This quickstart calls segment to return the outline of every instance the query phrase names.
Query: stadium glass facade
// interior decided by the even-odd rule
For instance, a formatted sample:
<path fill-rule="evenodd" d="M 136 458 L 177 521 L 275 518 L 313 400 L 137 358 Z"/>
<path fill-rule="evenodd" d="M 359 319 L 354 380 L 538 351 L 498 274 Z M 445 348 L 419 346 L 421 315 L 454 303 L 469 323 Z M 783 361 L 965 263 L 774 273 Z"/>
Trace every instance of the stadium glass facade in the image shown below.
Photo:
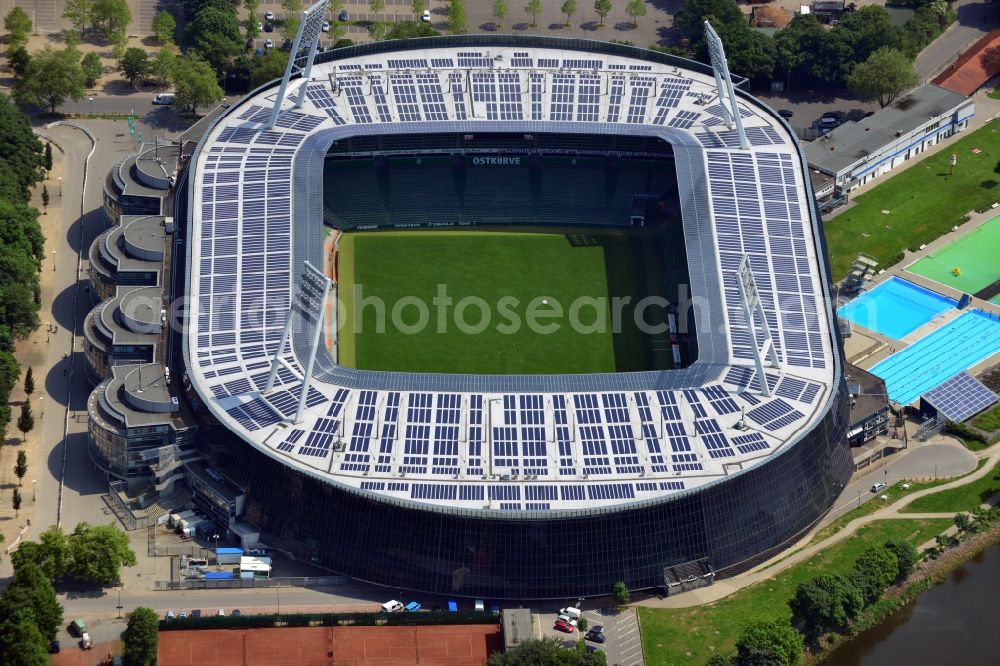
<path fill-rule="evenodd" d="M 508 515 L 408 506 L 316 479 L 268 457 L 221 428 L 201 440 L 209 461 L 250 492 L 245 519 L 261 528 L 261 540 L 353 578 L 389 586 L 443 594 L 504 599 L 537 599 L 608 594 L 615 582 L 623 579 L 632 591 L 663 586 L 664 567 L 706 558 L 721 577 L 745 570 L 800 537 L 823 516 L 853 471 L 849 452 L 844 445 L 847 422 L 846 388 L 843 382 L 826 417 L 800 441 L 767 462 L 740 475 L 673 499 L 615 510 Z"/>

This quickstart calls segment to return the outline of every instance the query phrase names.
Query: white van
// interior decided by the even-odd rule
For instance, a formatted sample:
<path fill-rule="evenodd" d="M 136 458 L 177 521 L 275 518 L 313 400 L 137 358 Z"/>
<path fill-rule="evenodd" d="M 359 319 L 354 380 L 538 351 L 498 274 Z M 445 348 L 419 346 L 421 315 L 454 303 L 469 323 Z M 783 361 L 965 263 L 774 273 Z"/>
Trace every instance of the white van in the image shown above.
<path fill-rule="evenodd" d="M 560 610 L 560 614 L 565 615 L 575 620 L 579 620 L 582 615 L 581 609 L 574 607 L 568 607 Z"/>
<path fill-rule="evenodd" d="M 401 611 L 404 609 L 404 605 L 400 602 L 395 600 L 391 600 L 381 605 L 382 612 L 390 613 L 395 612 Z"/>
<path fill-rule="evenodd" d="M 484 601 L 480 599 L 476 599 L 474 603 L 474 608 L 476 612 L 485 612 L 485 605 Z"/>
<path fill-rule="evenodd" d="M 155 96 L 152 101 L 152 104 L 157 105 L 169 105 L 173 104 L 175 96 L 173 93 L 160 93 Z"/>

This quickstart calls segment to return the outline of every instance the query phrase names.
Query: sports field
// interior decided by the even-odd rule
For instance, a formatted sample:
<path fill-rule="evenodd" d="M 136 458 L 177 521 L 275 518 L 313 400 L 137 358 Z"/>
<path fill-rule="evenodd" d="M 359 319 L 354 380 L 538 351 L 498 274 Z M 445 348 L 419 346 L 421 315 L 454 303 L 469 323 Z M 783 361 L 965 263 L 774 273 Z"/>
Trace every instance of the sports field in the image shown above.
<path fill-rule="evenodd" d="M 645 335 L 634 323 L 635 303 L 645 295 L 658 295 L 662 281 L 662 248 L 651 233 L 588 229 L 578 234 L 565 230 L 523 230 L 469 231 L 442 230 L 346 233 L 338 245 L 339 363 L 365 370 L 491 374 L 547 374 L 621 372 L 670 367 L 670 354 L 663 335 Z M 649 307 L 644 320 L 661 326 L 666 317 L 663 307 Z M 614 299 L 630 299 L 614 317 Z"/>
<path fill-rule="evenodd" d="M 1000 221 L 998 216 L 910 266 L 907 270 L 972 295 L 1000 279 Z"/>

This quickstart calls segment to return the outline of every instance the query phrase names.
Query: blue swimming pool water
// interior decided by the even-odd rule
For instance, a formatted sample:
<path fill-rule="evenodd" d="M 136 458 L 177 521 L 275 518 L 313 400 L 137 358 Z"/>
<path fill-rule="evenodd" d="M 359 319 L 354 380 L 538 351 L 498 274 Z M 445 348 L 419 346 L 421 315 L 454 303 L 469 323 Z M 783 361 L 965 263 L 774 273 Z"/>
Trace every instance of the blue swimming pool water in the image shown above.
<path fill-rule="evenodd" d="M 871 372 L 885 380 L 890 399 L 904 405 L 910 404 L 925 392 L 939 385 L 957 373 L 970 367 L 1000 351 L 1000 317 L 977 310 L 973 310 L 962 315 L 873 367 Z"/>
<path fill-rule="evenodd" d="M 903 338 L 938 315 L 955 306 L 955 301 L 911 282 L 894 276 L 839 309 L 838 314 L 856 324 L 898 340 Z"/>

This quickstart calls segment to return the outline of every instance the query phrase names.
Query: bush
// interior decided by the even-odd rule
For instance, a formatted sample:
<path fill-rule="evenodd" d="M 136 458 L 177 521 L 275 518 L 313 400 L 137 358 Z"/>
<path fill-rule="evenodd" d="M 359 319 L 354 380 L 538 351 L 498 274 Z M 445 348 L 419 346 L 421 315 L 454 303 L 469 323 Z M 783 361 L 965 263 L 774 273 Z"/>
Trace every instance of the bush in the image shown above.
<path fill-rule="evenodd" d="M 963 423 L 959 422 L 947 421 L 945 428 L 947 433 L 963 438 L 979 442 L 984 444 L 988 444 L 987 437 L 982 432 Z"/>

